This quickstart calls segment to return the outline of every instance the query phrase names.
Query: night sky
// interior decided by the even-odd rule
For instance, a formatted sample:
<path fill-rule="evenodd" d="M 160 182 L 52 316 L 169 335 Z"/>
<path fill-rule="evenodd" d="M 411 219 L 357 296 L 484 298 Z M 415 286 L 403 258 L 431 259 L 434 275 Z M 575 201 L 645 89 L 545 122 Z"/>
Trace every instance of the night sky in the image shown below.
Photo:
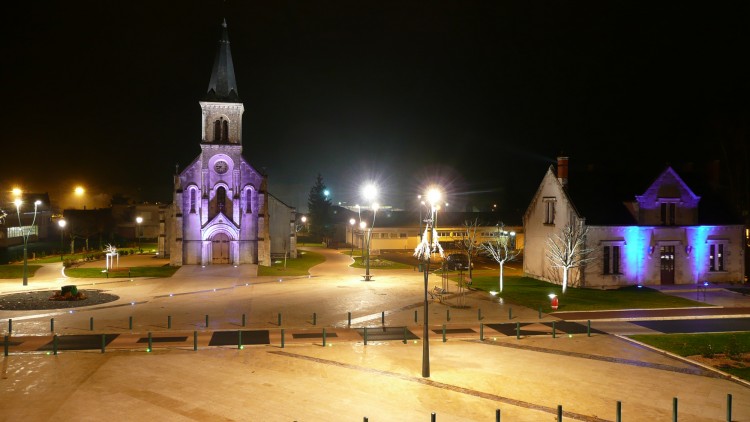
<path fill-rule="evenodd" d="M 359 203 L 358 186 L 375 179 L 384 193 L 380 203 L 410 208 L 426 182 L 441 181 L 456 207 L 498 205 L 501 212 L 516 213 L 526 207 L 547 168 L 561 152 L 570 157 L 572 166 L 594 165 L 619 173 L 632 166 L 655 177 L 668 162 L 676 166 L 718 158 L 716 143 L 724 127 L 747 122 L 749 85 L 748 52 L 748 2 L 516 1 L 215 1 L 25 2 L 2 13 L 3 111 L 0 115 L 3 155 L 0 185 L 48 192 L 61 203 L 78 182 L 92 195 L 123 193 L 137 200 L 170 202 L 175 164 L 182 170 L 200 153 L 200 102 L 207 89 L 222 19 L 227 19 L 238 87 L 245 109 L 243 128 L 244 155 L 253 166 L 268 173 L 270 192 L 288 204 L 306 210 L 307 195 L 319 172 L 331 190 L 334 202 Z"/>

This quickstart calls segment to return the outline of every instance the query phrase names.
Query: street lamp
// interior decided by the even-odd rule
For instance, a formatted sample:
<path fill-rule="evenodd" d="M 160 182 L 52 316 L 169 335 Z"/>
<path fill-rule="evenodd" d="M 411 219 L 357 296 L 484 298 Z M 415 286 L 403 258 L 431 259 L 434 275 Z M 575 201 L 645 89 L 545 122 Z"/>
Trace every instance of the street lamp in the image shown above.
<path fill-rule="evenodd" d="M 351 227 L 351 251 L 350 255 L 353 259 L 353 249 L 354 245 L 353 244 L 354 230 L 354 226 L 356 222 L 356 221 L 354 218 L 350 218 L 349 222 Z"/>
<path fill-rule="evenodd" d="M 365 235 L 365 230 L 367 225 L 365 221 L 360 221 L 359 225 L 361 234 L 362 234 L 361 249 L 361 256 L 363 259 L 365 255 L 364 251 L 365 239 L 364 233 Z"/>
<path fill-rule="evenodd" d="M 138 248 L 140 252 L 141 235 L 142 237 L 141 226 L 142 221 L 143 223 L 143 219 L 141 216 L 137 216 L 139 217 L 136 217 L 137 228 Z"/>
<path fill-rule="evenodd" d="M 17 198 L 13 201 L 16 207 L 19 224 L 19 228 L 21 231 L 24 246 L 23 249 L 23 285 L 26 286 L 28 285 L 28 274 L 27 255 L 27 251 L 28 239 L 35 224 L 37 214 L 38 206 L 41 205 L 41 201 L 37 200 L 34 203 L 34 213 L 32 222 L 30 226 L 24 227 L 21 221 L 20 212 L 20 207 L 23 202 L 20 198 Z"/>
<path fill-rule="evenodd" d="M 74 195 L 78 197 L 80 201 L 81 209 L 85 209 L 84 199 L 85 189 L 81 186 L 76 186 L 74 189 Z"/>
<path fill-rule="evenodd" d="M 441 200 L 442 193 L 437 187 L 433 187 L 428 190 L 426 198 L 429 205 L 428 213 L 424 221 L 425 225 L 425 232 L 420 243 L 415 250 L 415 256 L 426 261 L 424 268 L 424 317 L 423 340 L 422 377 L 430 377 L 429 349 L 428 308 L 428 280 L 431 254 L 437 252 L 442 256 L 443 252 L 438 240 L 436 232 L 436 216 L 438 208 L 437 202 Z"/>
<path fill-rule="evenodd" d="M 379 207 L 378 203 L 372 202 L 377 198 L 378 190 L 375 185 L 370 183 L 363 187 L 362 192 L 363 197 L 366 201 L 371 203 L 371 207 L 373 211 L 373 218 L 367 236 L 367 244 L 366 267 L 366 273 L 364 277 L 365 281 L 371 280 L 370 269 L 370 252 L 372 233 L 375 223 L 376 214 Z"/>
<path fill-rule="evenodd" d="M 65 229 L 67 223 L 65 219 L 61 219 L 57 221 L 60 228 L 61 242 L 61 261 L 63 261 L 64 249 L 64 227 Z"/>

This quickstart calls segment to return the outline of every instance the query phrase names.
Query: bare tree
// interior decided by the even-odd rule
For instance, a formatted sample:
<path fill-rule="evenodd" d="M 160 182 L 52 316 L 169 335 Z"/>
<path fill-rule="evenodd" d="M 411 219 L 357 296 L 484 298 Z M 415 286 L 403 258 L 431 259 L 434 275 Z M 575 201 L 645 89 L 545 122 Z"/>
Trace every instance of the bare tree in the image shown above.
<path fill-rule="evenodd" d="M 551 234 L 546 241 L 546 257 L 554 267 L 563 269 L 562 292 L 564 295 L 567 287 L 570 269 L 582 267 L 585 263 L 595 258 L 591 255 L 594 250 L 586 248 L 586 238 L 588 234 L 588 227 L 584 225 L 582 221 L 573 223 L 569 223 L 557 233 Z"/>
<path fill-rule="evenodd" d="M 513 241 L 514 234 L 506 231 L 502 222 L 497 225 L 496 236 L 491 240 L 483 242 L 480 246 L 482 252 L 491 257 L 499 264 L 499 291 L 503 292 L 503 276 L 504 264 L 518 258 L 521 252 L 520 250 L 515 248 L 515 244 Z"/>
<path fill-rule="evenodd" d="M 477 229 L 479 225 L 478 219 L 475 218 L 472 222 L 468 220 L 464 222 L 464 231 L 462 234 L 462 238 L 457 245 L 460 250 L 466 253 L 468 260 L 469 281 L 471 281 L 473 277 L 473 267 L 472 262 L 480 250 L 480 245 L 478 241 Z"/>

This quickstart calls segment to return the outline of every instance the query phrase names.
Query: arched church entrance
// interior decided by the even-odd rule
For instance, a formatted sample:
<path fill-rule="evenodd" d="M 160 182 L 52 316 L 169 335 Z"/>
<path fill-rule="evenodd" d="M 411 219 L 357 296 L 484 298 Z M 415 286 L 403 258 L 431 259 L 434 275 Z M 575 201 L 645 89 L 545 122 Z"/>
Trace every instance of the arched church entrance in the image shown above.
<path fill-rule="evenodd" d="M 230 264 L 230 240 L 228 235 L 224 233 L 217 233 L 212 239 L 212 264 Z"/>

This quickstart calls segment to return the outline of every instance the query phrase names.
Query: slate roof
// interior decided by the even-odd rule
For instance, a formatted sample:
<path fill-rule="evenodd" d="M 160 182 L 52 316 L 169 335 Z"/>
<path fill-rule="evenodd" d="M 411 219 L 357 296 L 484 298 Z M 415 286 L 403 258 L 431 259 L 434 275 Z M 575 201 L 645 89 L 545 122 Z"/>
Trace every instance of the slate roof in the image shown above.
<path fill-rule="evenodd" d="M 226 20 L 222 24 L 221 37 L 218 43 L 217 51 L 205 100 L 209 101 L 224 102 L 240 102 L 235 76 Z"/>

